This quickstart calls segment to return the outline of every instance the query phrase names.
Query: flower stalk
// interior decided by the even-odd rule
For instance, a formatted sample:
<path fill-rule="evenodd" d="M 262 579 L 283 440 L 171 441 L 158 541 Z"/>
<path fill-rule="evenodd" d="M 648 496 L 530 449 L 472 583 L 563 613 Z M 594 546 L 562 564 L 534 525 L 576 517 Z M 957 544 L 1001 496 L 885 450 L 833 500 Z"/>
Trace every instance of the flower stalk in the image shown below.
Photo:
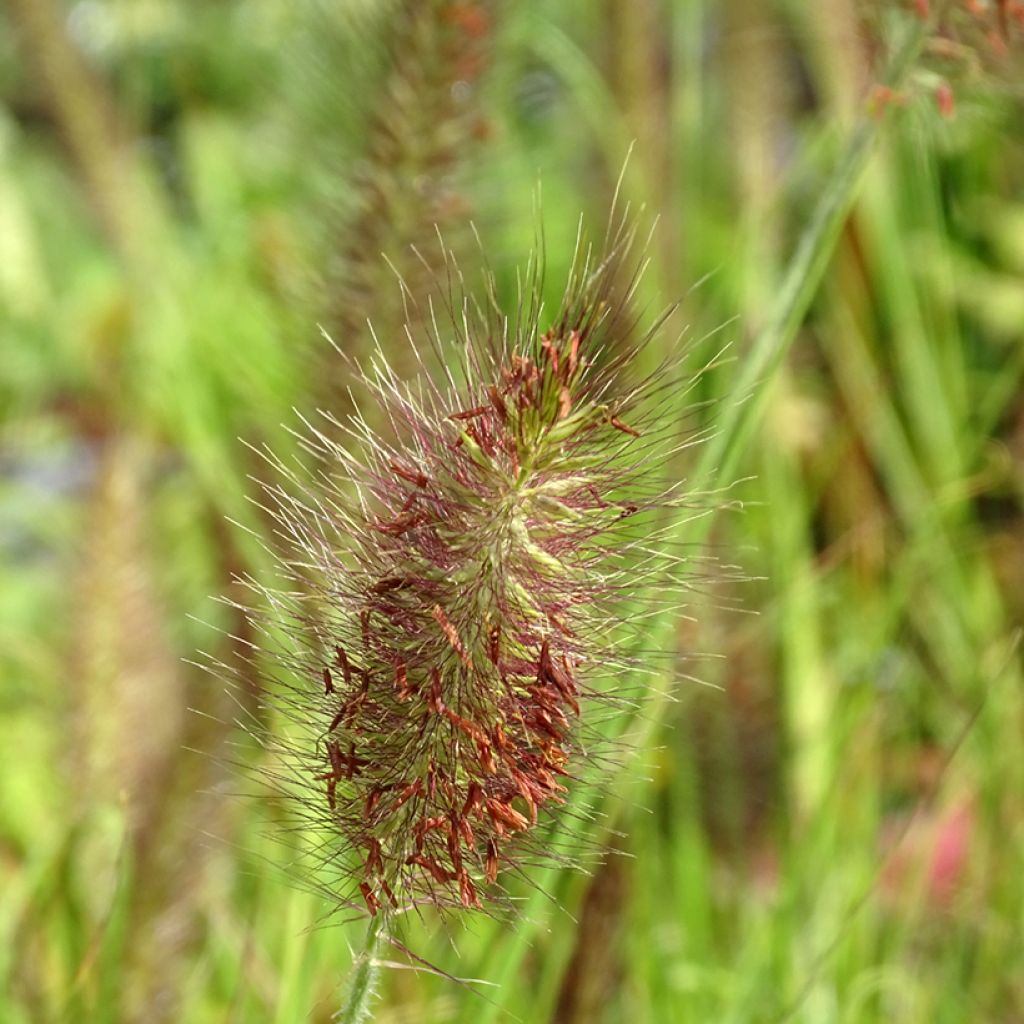
<path fill-rule="evenodd" d="M 348 980 L 343 1005 L 334 1018 L 339 1024 L 359 1024 L 370 1019 L 370 1008 L 374 996 L 379 967 L 376 957 L 383 939 L 384 921 L 382 916 L 374 915 L 369 921 L 363 948 L 355 957 Z"/>

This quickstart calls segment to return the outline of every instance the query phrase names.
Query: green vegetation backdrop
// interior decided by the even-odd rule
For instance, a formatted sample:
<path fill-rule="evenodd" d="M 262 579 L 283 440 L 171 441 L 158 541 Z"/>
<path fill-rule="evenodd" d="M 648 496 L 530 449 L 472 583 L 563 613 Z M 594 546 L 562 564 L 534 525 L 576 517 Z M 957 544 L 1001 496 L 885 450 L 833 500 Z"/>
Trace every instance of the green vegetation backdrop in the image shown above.
<path fill-rule="evenodd" d="M 516 919 L 422 920 L 403 937 L 414 953 L 469 984 L 454 984 L 386 946 L 377 1022 L 765 1022 L 1024 1022 L 1024 694 L 1018 639 L 1024 604 L 1024 9 L 1020 3 L 696 0 L 298 0 L 3 0 L 0 16 L 0 1022 L 286 1023 L 330 1020 L 362 934 L 291 864 L 303 843 L 273 799 L 249 799 L 231 763 L 265 757 L 239 724 L 265 715 L 256 676 L 232 694 L 192 664 L 198 650 L 236 666 L 248 626 L 210 596 L 235 593 L 234 577 L 269 572 L 252 477 L 262 471 L 244 440 L 289 454 L 298 412 L 350 409 L 351 370 L 317 328 L 356 358 L 369 350 L 368 316 L 389 357 L 410 374 L 396 269 L 418 296 L 429 290 L 438 226 L 470 279 L 485 258 L 507 298 L 543 227 L 549 295 L 558 298 L 580 219 L 600 232 L 629 147 L 622 197 L 656 225 L 637 311 L 648 321 L 673 302 L 666 340 L 685 330 L 695 366 L 712 365 L 677 408 L 680 430 L 706 439 L 677 464 L 707 514 L 677 527 L 701 577 L 688 606 L 651 619 L 651 698 L 643 715 L 621 724 L 636 752 L 594 785 L 601 816 L 586 827 L 610 852 L 592 873 L 546 871 Z"/>

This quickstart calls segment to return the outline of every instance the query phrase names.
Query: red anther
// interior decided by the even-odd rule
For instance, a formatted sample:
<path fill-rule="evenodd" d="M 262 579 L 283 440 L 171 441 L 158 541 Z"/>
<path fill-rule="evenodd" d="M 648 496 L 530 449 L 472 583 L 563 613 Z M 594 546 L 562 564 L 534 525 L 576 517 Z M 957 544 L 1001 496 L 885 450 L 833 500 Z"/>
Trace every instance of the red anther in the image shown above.
<path fill-rule="evenodd" d="M 488 388 L 488 396 L 491 404 L 501 420 L 502 424 L 507 424 L 508 418 L 507 408 L 498 390 L 497 386 L 492 384 Z"/>
<path fill-rule="evenodd" d="M 423 488 L 427 486 L 428 480 L 427 476 L 419 470 L 411 470 L 407 469 L 395 462 L 391 462 L 390 467 L 395 474 L 402 479 L 415 485 L 416 487 Z"/>
<path fill-rule="evenodd" d="M 442 698 L 441 680 L 439 670 L 435 667 L 431 667 L 431 685 L 428 700 L 428 705 L 431 710 L 436 713 L 441 714 L 447 710 Z"/>
<path fill-rule="evenodd" d="M 568 416 L 572 406 L 572 398 L 568 388 L 564 386 L 560 389 L 559 398 L 559 410 L 558 419 L 564 419 Z"/>
<path fill-rule="evenodd" d="M 496 665 L 498 664 L 500 657 L 501 629 L 500 624 L 496 623 L 491 628 L 488 634 L 488 640 L 489 656 L 492 663 Z"/>
<path fill-rule="evenodd" d="M 487 406 L 479 406 L 471 409 L 450 414 L 448 418 L 457 421 L 466 421 L 474 419 L 486 414 L 490 411 Z"/>
<path fill-rule="evenodd" d="M 467 908 L 481 909 L 481 905 L 474 886 L 467 873 L 463 871 L 459 874 L 460 896 L 462 905 Z"/>
<path fill-rule="evenodd" d="M 489 741 L 484 738 L 477 740 L 478 753 L 481 766 L 486 773 L 493 774 L 497 771 L 497 767 Z"/>
<path fill-rule="evenodd" d="M 501 722 L 497 722 L 493 728 L 492 733 L 495 745 L 503 752 L 514 748 L 508 739 L 505 733 Z"/>
<path fill-rule="evenodd" d="M 529 808 L 533 824 L 537 823 L 537 807 L 532 788 L 523 774 L 517 771 L 513 771 L 513 779 L 519 792 Z"/>
<path fill-rule="evenodd" d="M 478 783 L 474 782 L 469 784 L 467 792 L 467 797 L 461 812 L 461 817 L 466 818 L 471 813 L 482 805 L 483 793 L 482 789 Z"/>
<path fill-rule="evenodd" d="M 536 708 L 527 718 L 527 722 L 537 731 L 545 734 L 553 740 L 558 741 L 562 739 L 562 734 L 555 727 L 549 716 L 542 710 Z"/>
<path fill-rule="evenodd" d="M 341 668 L 343 674 L 344 680 L 347 685 L 351 683 L 351 667 L 344 648 L 340 644 L 335 644 L 336 664 Z"/>
<path fill-rule="evenodd" d="M 383 871 L 383 860 L 380 842 L 375 838 L 371 838 L 368 842 L 368 853 L 366 863 L 366 871 L 369 876 Z"/>
<path fill-rule="evenodd" d="M 353 721 L 364 701 L 366 692 L 365 688 L 359 692 L 344 703 L 332 719 L 327 731 L 329 733 L 333 732 L 341 723 L 349 724 Z"/>
<path fill-rule="evenodd" d="M 392 813 L 396 811 L 406 803 L 410 799 L 419 794 L 422 788 L 422 779 L 417 779 L 402 790 L 397 800 L 391 809 Z"/>
<path fill-rule="evenodd" d="M 373 527 L 381 533 L 391 536 L 398 537 L 428 521 L 426 515 L 422 512 L 416 512 L 388 521 L 378 521 Z"/>
<path fill-rule="evenodd" d="M 350 743 L 348 752 L 345 763 L 345 770 L 342 777 L 352 778 L 360 773 L 361 769 L 366 763 L 356 757 L 354 744 Z"/>
<path fill-rule="evenodd" d="M 462 870 L 462 855 L 459 847 L 457 834 L 449 830 L 447 837 L 447 846 L 450 859 L 451 858 L 454 869 L 458 872 Z"/>
<path fill-rule="evenodd" d="M 409 585 L 409 580 L 400 576 L 391 576 L 383 579 L 374 584 L 370 587 L 370 591 L 375 594 L 382 595 L 402 588 Z"/>
<path fill-rule="evenodd" d="M 417 865 L 425 869 L 441 884 L 446 884 L 454 880 L 456 875 L 448 871 L 441 865 L 437 862 L 420 854 L 414 854 L 406 859 L 406 864 Z"/>
<path fill-rule="evenodd" d="M 492 798 L 486 801 L 487 811 L 500 835 L 499 824 L 511 830 L 525 830 L 528 826 L 527 820 L 523 815 L 507 804 L 499 800 Z"/>
<path fill-rule="evenodd" d="M 375 786 L 370 789 L 367 798 L 365 808 L 365 817 L 368 819 L 372 818 L 382 796 L 382 791 L 379 787 Z"/>
<path fill-rule="evenodd" d="M 421 819 L 415 829 L 422 834 L 448 825 L 448 818 L 442 815 Z"/>
<path fill-rule="evenodd" d="M 445 707 L 443 712 L 445 716 L 471 739 L 478 743 L 482 742 L 486 742 L 486 735 L 482 729 L 473 722 L 459 715 L 450 709 Z"/>
<path fill-rule="evenodd" d="M 380 908 L 379 902 L 369 885 L 365 882 L 359 883 L 359 889 L 370 915 L 375 916 L 378 912 Z"/>
<path fill-rule="evenodd" d="M 380 877 L 379 883 L 387 896 L 389 901 L 394 908 L 398 908 L 398 902 L 394 893 L 386 879 Z"/>
<path fill-rule="evenodd" d="M 471 667 L 471 661 L 462 643 L 457 631 L 447 617 L 440 605 L 434 604 L 432 613 L 453 649 L 467 667 Z"/>
<path fill-rule="evenodd" d="M 573 329 L 570 334 L 570 342 L 568 356 L 568 378 L 571 378 L 575 373 L 578 363 L 578 354 L 581 340 L 581 336 L 578 330 Z"/>
<path fill-rule="evenodd" d="M 550 647 L 548 639 L 543 639 L 538 657 L 536 678 L 538 683 L 545 683 L 550 664 Z"/>
<path fill-rule="evenodd" d="M 489 884 L 494 884 L 497 878 L 499 862 L 498 858 L 497 845 L 493 839 L 488 839 L 487 843 L 486 864 L 486 877 Z"/>
<path fill-rule="evenodd" d="M 626 424 L 616 416 L 613 415 L 609 417 L 609 424 L 616 429 L 631 436 L 638 438 L 642 436 L 640 432 Z"/>
<path fill-rule="evenodd" d="M 557 351 L 549 338 L 545 337 L 541 342 L 541 347 L 551 363 L 553 375 L 557 378 L 559 373 L 559 359 Z"/>
<path fill-rule="evenodd" d="M 335 693 L 332 675 L 329 668 L 324 667 L 322 672 L 325 694 L 330 695 Z"/>
<path fill-rule="evenodd" d="M 399 660 L 395 666 L 395 683 L 398 699 L 403 702 L 409 699 L 412 693 L 411 689 L 409 688 L 406 665 L 403 661 Z"/>

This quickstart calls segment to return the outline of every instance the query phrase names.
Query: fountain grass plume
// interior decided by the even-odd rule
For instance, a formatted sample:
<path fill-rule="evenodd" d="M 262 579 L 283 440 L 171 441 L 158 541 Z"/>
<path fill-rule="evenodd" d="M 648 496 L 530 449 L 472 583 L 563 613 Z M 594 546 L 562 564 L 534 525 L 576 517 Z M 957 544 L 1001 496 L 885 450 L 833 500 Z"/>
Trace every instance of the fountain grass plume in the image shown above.
<path fill-rule="evenodd" d="M 678 350 L 645 374 L 664 317 L 642 332 L 632 311 L 643 265 L 643 247 L 626 217 L 610 226 L 605 246 L 597 250 L 580 237 L 561 303 L 550 317 L 542 304 L 543 258 L 537 253 L 521 276 L 515 307 L 506 313 L 490 274 L 474 299 L 447 253 L 445 285 L 423 321 L 432 325 L 423 338 L 407 337 L 419 371 L 411 381 L 399 379 L 380 340 L 368 366 L 357 371 L 361 410 L 342 421 L 324 411 L 295 432 L 303 453 L 292 462 L 260 449 L 272 473 L 260 502 L 275 534 L 264 542 L 277 563 L 278 581 L 242 580 L 254 600 L 242 607 L 259 641 L 251 656 L 275 711 L 259 734 L 268 751 L 256 770 L 262 782 L 287 797 L 330 880 L 318 884 L 337 906 L 370 918 L 375 939 L 404 911 L 489 912 L 508 905 L 508 878 L 530 879 L 539 864 L 577 865 L 586 846 L 579 808 L 566 806 L 574 784 L 607 769 L 616 756 L 603 723 L 643 697 L 621 681 L 637 677 L 636 645 L 655 601 L 680 606 L 690 563 L 661 545 L 675 509 L 690 502 L 682 484 L 665 481 L 681 424 L 667 414 L 687 382 Z"/>

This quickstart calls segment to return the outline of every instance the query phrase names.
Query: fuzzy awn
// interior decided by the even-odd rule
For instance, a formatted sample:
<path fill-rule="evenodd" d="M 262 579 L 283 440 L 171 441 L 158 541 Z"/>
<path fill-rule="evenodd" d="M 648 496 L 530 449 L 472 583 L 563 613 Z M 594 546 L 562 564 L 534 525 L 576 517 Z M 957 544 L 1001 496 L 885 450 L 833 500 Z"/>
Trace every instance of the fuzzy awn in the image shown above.
<path fill-rule="evenodd" d="M 661 421 L 658 396 L 679 387 L 679 374 L 665 367 L 641 380 L 637 370 L 653 331 L 640 336 L 629 312 L 639 277 L 630 231 L 621 227 L 600 257 L 581 244 L 558 312 L 545 320 L 538 263 L 530 267 L 514 313 L 501 312 L 493 279 L 487 277 L 481 303 L 465 298 L 454 283 L 445 294 L 447 337 L 434 316 L 427 345 L 413 345 L 421 371 L 412 384 L 400 381 L 378 348 L 372 368 L 360 375 L 375 416 L 307 423 L 299 438 L 309 458 L 293 467 L 263 452 L 281 479 L 264 487 L 277 535 L 273 550 L 286 585 L 276 588 L 251 583 L 267 612 L 247 609 L 264 640 L 258 653 L 269 692 L 293 727 L 287 741 L 271 740 L 276 755 L 266 777 L 297 800 L 321 834 L 320 854 L 340 871 L 332 896 L 376 919 L 412 907 L 483 909 L 502 899 L 501 877 L 539 859 L 571 859 L 575 820 L 559 812 L 575 779 L 602 751 L 594 712 L 602 705 L 613 713 L 627 695 L 608 682 L 625 665 L 621 641 L 635 634 L 622 605 L 658 579 L 663 599 L 677 600 L 683 563 L 658 549 L 663 510 L 681 503 L 680 488 L 658 484 L 665 435 L 679 426 Z M 427 369 L 425 350 L 437 356 L 437 369 Z"/>

